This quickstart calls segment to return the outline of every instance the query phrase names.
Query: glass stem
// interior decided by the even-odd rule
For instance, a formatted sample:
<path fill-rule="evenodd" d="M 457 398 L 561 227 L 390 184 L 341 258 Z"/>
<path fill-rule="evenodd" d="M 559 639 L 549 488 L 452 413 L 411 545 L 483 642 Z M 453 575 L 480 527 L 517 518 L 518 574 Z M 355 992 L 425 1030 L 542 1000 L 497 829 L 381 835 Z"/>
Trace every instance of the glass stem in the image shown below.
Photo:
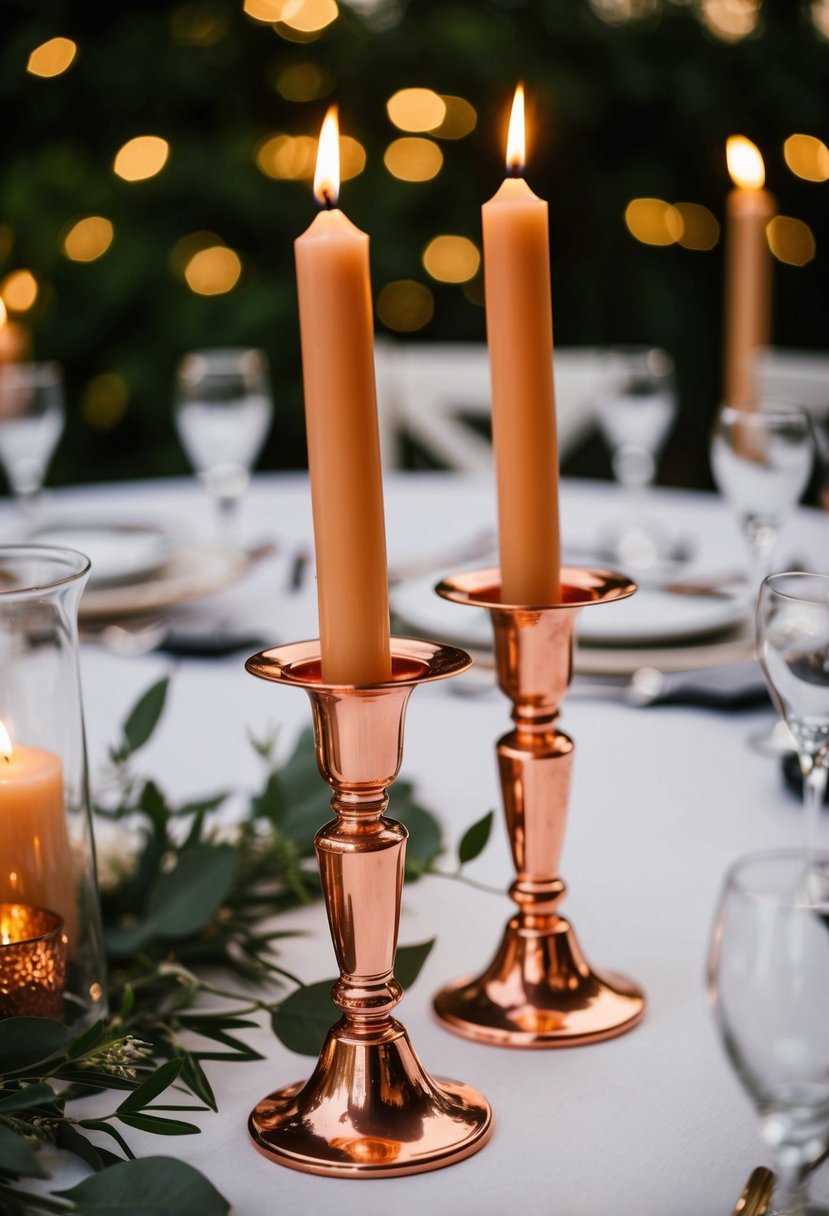
<path fill-rule="evenodd" d="M 803 1212 L 807 1197 L 807 1184 L 811 1166 L 809 1162 L 800 1162 L 792 1163 L 790 1156 L 792 1146 L 783 1146 L 787 1151 L 783 1160 L 778 1156 L 775 1167 L 779 1180 L 773 1196 L 773 1210 L 776 1216 L 798 1216 Z"/>
<path fill-rule="evenodd" d="M 806 846 L 810 853 L 816 851 L 818 840 L 818 831 L 827 782 L 827 775 L 829 771 L 825 765 L 809 753 L 802 753 L 799 757 L 801 772 L 803 776 L 803 791 L 805 822 Z"/>
<path fill-rule="evenodd" d="M 751 554 L 751 594 L 756 598 L 762 581 L 772 570 L 772 561 L 778 538 L 778 529 L 768 524 L 750 518 L 745 520 L 743 526 L 749 543 Z"/>
<path fill-rule="evenodd" d="M 239 496 L 229 496 L 227 497 L 217 497 L 218 521 L 218 532 L 219 538 L 222 543 L 232 547 L 235 543 L 237 527 Z"/>

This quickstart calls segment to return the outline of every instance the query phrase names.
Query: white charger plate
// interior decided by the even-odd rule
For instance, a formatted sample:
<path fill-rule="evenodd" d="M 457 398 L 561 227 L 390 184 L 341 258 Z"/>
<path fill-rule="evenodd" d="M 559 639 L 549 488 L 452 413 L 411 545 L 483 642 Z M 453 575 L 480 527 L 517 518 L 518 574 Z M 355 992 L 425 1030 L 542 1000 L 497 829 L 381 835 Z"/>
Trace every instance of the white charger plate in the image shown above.
<path fill-rule="evenodd" d="M 94 588 L 143 580 L 155 574 L 171 558 L 176 546 L 174 534 L 162 525 L 143 522 L 95 522 L 90 519 L 69 519 L 64 522 L 48 522 L 30 536 L 31 541 L 38 544 L 50 544 L 78 550 L 89 558 L 91 563 L 89 586 Z"/>

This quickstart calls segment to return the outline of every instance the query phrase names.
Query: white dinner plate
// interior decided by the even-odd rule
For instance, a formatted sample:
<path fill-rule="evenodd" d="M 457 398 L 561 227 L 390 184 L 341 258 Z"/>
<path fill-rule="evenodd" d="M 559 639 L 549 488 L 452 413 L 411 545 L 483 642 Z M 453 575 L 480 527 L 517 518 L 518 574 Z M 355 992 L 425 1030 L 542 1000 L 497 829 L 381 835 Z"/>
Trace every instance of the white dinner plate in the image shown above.
<path fill-rule="evenodd" d="M 218 592 L 239 580 L 248 570 L 251 561 L 246 554 L 227 547 L 193 543 L 178 548 L 165 564 L 151 576 L 133 582 L 115 583 L 88 587 L 81 600 L 79 613 L 82 620 L 101 620 L 166 611 L 178 605 Z"/>
<path fill-rule="evenodd" d="M 175 536 L 165 527 L 151 523 L 125 521 L 112 523 L 70 518 L 63 522 L 48 522 L 29 536 L 33 543 L 57 545 L 77 550 L 89 557 L 91 564 L 89 586 L 94 587 L 140 581 L 156 573 L 172 556 L 175 546 Z"/>
<path fill-rule="evenodd" d="M 583 647 L 664 645 L 693 641 L 726 631 L 745 619 L 748 609 L 744 598 L 721 595 L 681 595 L 645 586 L 629 599 L 608 605 L 585 608 L 579 615 L 578 638 Z M 443 599 L 435 594 L 434 587 L 440 576 L 432 574 L 403 582 L 392 588 L 390 594 L 392 610 L 402 623 L 418 631 L 421 635 L 444 639 L 474 648 L 487 648 L 492 646 L 492 629 L 487 610 L 466 607 Z"/>

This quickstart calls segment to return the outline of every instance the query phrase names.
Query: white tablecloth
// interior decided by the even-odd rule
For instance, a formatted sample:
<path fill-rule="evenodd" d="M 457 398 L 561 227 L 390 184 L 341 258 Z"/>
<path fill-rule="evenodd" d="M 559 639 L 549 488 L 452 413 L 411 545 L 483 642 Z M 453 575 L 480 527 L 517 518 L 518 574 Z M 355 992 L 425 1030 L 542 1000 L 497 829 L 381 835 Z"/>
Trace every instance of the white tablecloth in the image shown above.
<path fill-rule="evenodd" d="M 434 877 L 405 888 L 400 941 L 439 940 L 422 974 L 399 1011 L 428 1070 L 466 1080 L 487 1094 L 496 1115 L 493 1139 L 479 1154 L 449 1169 L 415 1177 L 367 1183 L 321 1179 L 282 1168 L 260 1157 L 246 1138 L 248 1109 L 270 1089 L 307 1075 L 311 1061 L 291 1055 L 264 1027 L 250 1039 L 266 1058 L 262 1063 L 211 1066 L 221 1113 L 195 1117 L 204 1128 L 201 1136 L 170 1141 L 130 1133 L 140 1153 L 178 1153 L 205 1172 L 244 1216 L 289 1212 L 477 1216 L 519 1212 L 534 1216 L 597 1216 L 610 1211 L 648 1216 L 728 1216 L 752 1166 L 768 1159 L 750 1104 L 726 1062 L 707 1010 L 704 975 L 709 931 L 720 881 L 730 860 L 747 851 L 801 842 L 799 806 L 783 788 L 777 762 L 748 750 L 746 734 L 771 720 L 771 713 L 730 716 L 679 708 L 642 709 L 573 697 L 564 710 L 565 727 L 576 740 L 577 752 L 563 867 L 569 890 L 565 908 L 593 965 L 627 972 L 646 987 L 649 1003 L 643 1024 L 624 1038 L 594 1046 L 547 1052 L 508 1051 L 471 1045 L 443 1031 L 430 1014 L 430 996 L 444 982 L 488 961 L 512 908 L 510 901 Z M 253 789 L 262 778 L 245 733 L 279 723 L 283 748 L 310 718 L 306 697 L 251 679 L 236 658 L 178 665 L 163 726 L 139 760 L 176 797 L 195 796 L 229 786 Z M 498 693 L 462 700 L 440 685 L 416 691 L 409 709 L 403 772 L 443 820 L 450 846 L 473 820 L 500 803 L 492 743 L 506 728 L 508 704 Z M 299 594 L 286 592 L 291 553 L 311 540 L 309 498 L 304 477 L 258 478 L 243 506 L 244 538 L 278 537 L 281 552 L 208 607 L 212 613 L 262 630 L 271 643 L 315 636 L 316 616 L 312 579 Z M 387 482 L 387 522 L 391 563 L 448 547 L 495 521 L 492 486 L 448 476 L 400 475 Z M 137 694 L 172 665 L 165 657 L 122 659 L 87 645 L 81 657 L 93 780 L 123 715 Z M 659 490 L 654 500 L 662 526 L 695 539 L 697 567 L 707 569 L 744 562 L 743 547 L 728 509 L 714 497 Z M 200 491 L 188 482 L 158 483 L 68 492 L 52 501 L 95 510 L 178 516 L 206 532 L 211 519 Z M 310 982 L 335 972 L 323 908 L 317 905 L 289 917 L 306 935 L 281 946 L 286 964 Z M 563 485 L 564 534 L 587 540 L 616 510 L 613 487 L 582 482 Z M 803 510 L 790 522 L 781 544 L 781 558 L 827 569 L 827 516 Z M 469 873 L 483 882 L 506 887 L 512 872 L 502 828 Z M 59 1181 L 77 1176 L 68 1166 Z"/>

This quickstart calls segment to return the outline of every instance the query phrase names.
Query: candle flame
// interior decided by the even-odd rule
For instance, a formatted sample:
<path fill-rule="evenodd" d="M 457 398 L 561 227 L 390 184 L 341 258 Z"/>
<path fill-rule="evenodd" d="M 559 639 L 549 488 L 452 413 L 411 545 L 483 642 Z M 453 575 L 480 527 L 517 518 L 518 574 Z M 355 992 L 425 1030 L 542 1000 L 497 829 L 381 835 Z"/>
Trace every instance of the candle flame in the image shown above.
<path fill-rule="evenodd" d="M 8 315 L 6 306 L 1 297 L 0 300 L 0 329 L 7 324 Z"/>
<path fill-rule="evenodd" d="M 314 194 L 320 203 L 330 206 L 336 203 L 339 194 L 340 178 L 340 158 L 338 116 L 336 106 L 331 106 L 326 114 L 320 133 L 314 182 Z"/>
<path fill-rule="evenodd" d="M 524 169 L 526 154 L 525 116 L 524 94 L 523 85 L 519 84 L 516 89 L 512 106 L 508 131 L 506 161 L 508 171 L 520 171 Z"/>
<path fill-rule="evenodd" d="M 728 137 L 726 149 L 728 170 L 734 184 L 740 189 L 761 189 L 765 181 L 765 172 L 763 158 L 755 144 L 744 136 L 738 135 Z"/>
<path fill-rule="evenodd" d="M 8 732 L 2 721 L 0 721 L 0 758 L 10 761 L 13 751 L 11 740 Z"/>

